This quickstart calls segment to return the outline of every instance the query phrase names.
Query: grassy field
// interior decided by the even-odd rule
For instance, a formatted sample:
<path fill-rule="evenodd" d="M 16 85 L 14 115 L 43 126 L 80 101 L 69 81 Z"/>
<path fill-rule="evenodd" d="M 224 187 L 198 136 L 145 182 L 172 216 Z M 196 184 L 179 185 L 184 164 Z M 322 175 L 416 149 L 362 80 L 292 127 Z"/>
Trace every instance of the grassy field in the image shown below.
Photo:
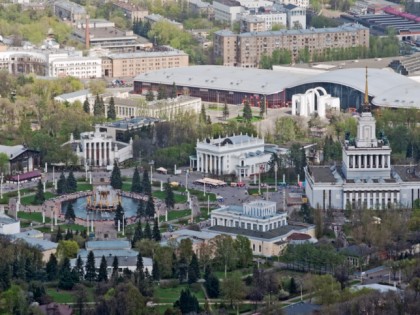
<path fill-rule="evenodd" d="M 247 190 L 249 195 L 258 194 L 259 194 L 259 189 L 257 188 L 251 188 Z M 261 187 L 261 192 L 262 194 L 267 192 L 267 188 L 265 188 Z M 275 192 L 275 188 L 269 188 L 268 191 L 271 192 Z"/>
<path fill-rule="evenodd" d="M 178 300 L 180 296 L 181 290 L 185 289 L 189 286 L 187 284 L 183 284 L 177 286 L 173 288 L 166 288 L 158 287 L 155 289 L 155 293 L 154 296 L 158 297 L 160 302 L 163 303 L 173 303 L 177 300 Z M 190 290 L 197 298 L 199 302 L 203 302 L 205 301 L 205 297 L 204 293 L 200 287 L 198 291 L 193 291 L 190 287 Z"/>
<path fill-rule="evenodd" d="M 131 190 L 132 183 L 130 182 L 123 182 L 122 190 L 128 192 L 132 191 Z"/>
<path fill-rule="evenodd" d="M 31 195 L 27 196 L 21 197 L 21 204 L 24 205 L 33 205 L 34 203 L 34 201 L 35 195 Z M 47 200 L 55 197 L 56 195 L 48 191 L 44 193 L 45 199 Z"/>
<path fill-rule="evenodd" d="M 86 229 L 86 226 L 78 225 L 80 224 L 63 224 L 62 226 L 61 224 L 61 229 L 64 230 L 69 229 L 73 231 L 82 231 Z"/>
<path fill-rule="evenodd" d="M 187 217 L 191 216 L 191 211 L 190 209 L 187 209 L 183 210 L 172 210 L 168 212 L 168 220 L 170 221 L 185 217 Z M 165 219 L 165 216 L 160 216 L 160 220 L 162 223 Z"/>
<path fill-rule="evenodd" d="M 92 188 L 92 184 L 91 184 L 84 182 L 78 182 L 77 185 L 77 191 L 90 191 L 94 188 Z"/>
<path fill-rule="evenodd" d="M 19 211 L 18 214 L 18 218 L 20 218 L 22 220 L 38 222 L 42 223 L 42 213 L 40 212 L 31 212 L 33 213 Z M 45 222 L 48 223 L 50 222 L 50 218 L 49 217 L 45 217 Z"/>
<path fill-rule="evenodd" d="M 175 192 L 174 191 L 174 195 L 175 203 L 186 203 L 187 201 L 187 197 L 186 195 L 182 195 Z M 154 191 L 153 194 L 153 196 L 162 200 L 164 200 L 166 195 L 165 191 Z"/>
<path fill-rule="evenodd" d="M 74 292 L 72 291 L 68 291 L 59 289 L 58 292 L 56 288 L 46 288 L 46 293 L 52 298 L 54 302 L 61 303 L 74 303 Z M 94 288 L 92 287 L 84 287 L 87 291 L 87 301 L 90 302 L 94 302 Z"/>
<path fill-rule="evenodd" d="M 210 215 L 208 215 L 207 216 L 208 208 L 206 207 L 200 207 L 200 211 L 201 213 L 200 218 L 201 220 L 205 220 L 209 219 Z M 213 210 L 218 208 L 210 207 L 210 214 L 211 214 L 212 209 Z"/>
<path fill-rule="evenodd" d="M 262 120 L 262 118 L 258 116 L 253 116 L 251 120 L 252 123 L 257 122 Z M 231 119 L 230 120 L 238 122 L 242 122 L 243 121 L 243 117 L 241 116 L 236 117 Z"/>
<path fill-rule="evenodd" d="M 191 195 L 197 196 L 199 202 L 207 201 L 208 200 L 208 196 L 210 196 L 210 201 L 216 201 L 216 194 L 212 193 L 207 193 L 206 191 L 206 196 L 204 196 L 204 194 L 202 190 L 189 189 Z"/>
<path fill-rule="evenodd" d="M 17 197 L 18 193 L 17 191 L 10 191 L 12 192 L 4 193 L 3 192 L 3 197 L 4 198 L 0 199 L 0 204 L 8 204 L 10 198 Z M 33 188 L 24 188 L 26 189 L 21 189 L 21 194 L 24 194 L 33 192 L 36 190 Z"/>

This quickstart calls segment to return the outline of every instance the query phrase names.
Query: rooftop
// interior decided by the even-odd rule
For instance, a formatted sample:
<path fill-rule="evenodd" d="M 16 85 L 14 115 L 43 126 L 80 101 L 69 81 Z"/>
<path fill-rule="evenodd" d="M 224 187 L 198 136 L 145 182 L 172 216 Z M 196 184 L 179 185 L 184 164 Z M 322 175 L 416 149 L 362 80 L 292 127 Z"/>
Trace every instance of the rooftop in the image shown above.
<path fill-rule="evenodd" d="M 146 58 L 154 58 L 164 56 L 164 57 L 169 56 L 179 56 L 181 55 L 186 56 L 188 55 L 184 52 L 180 50 L 172 49 L 174 50 L 158 51 L 144 51 L 132 53 L 121 53 L 111 54 L 107 56 L 111 59 L 127 59 Z"/>
<path fill-rule="evenodd" d="M 407 182 L 416 182 L 420 181 L 420 179 L 418 165 L 393 165 L 392 168 L 400 178 L 402 181 Z"/>
<path fill-rule="evenodd" d="M 307 228 L 303 226 L 293 225 L 288 225 L 282 226 L 278 228 L 267 231 L 261 231 L 245 229 L 236 227 L 232 227 L 222 226 L 217 225 L 207 228 L 210 232 L 214 231 L 229 234 L 242 235 L 247 237 L 263 239 L 269 240 L 286 236 L 289 232 L 293 231 L 297 231 L 302 230 Z"/>
<path fill-rule="evenodd" d="M 236 7 L 241 6 L 241 3 L 239 1 L 231 0 L 216 0 L 212 1 L 215 2 L 231 7 Z"/>
<path fill-rule="evenodd" d="M 84 96 L 87 97 L 91 96 L 90 90 L 86 89 L 82 90 L 76 91 L 75 92 L 67 93 L 56 96 L 56 98 L 63 99 L 61 100 L 66 100 L 80 97 Z"/>
<path fill-rule="evenodd" d="M 105 240 L 103 241 L 88 241 L 85 246 L 88 251 L 90 250 L 94 250 L 101 249 L 99 250 L 106 249 L 131 249 L 131 244 L 129 241 L 125 240 Z"/>
<path fill-rule="evenodd" d="M 23 241 L 30 245 L 38 248 L 43 251 L 51 250 L 52 249 L 56 249 L 58 245 L 58 243 L 50 242 L 52 241 L 37 238 L 31 237 L 20 237 L 15 239 Z"/>
<path fill-rule="evenodd" d="M 117 129 L 124 129 L 124 130 L 128 129 L 132 129 L 136 127 L 140 127 L 158 122 L 159 120 L 154 118 L 144 117 L 133 117 L 135 118 L 119 120 L 114 122 L 105 123 L 105 124 L 101 126 L 108 127 L 109 127 Z"/>
<path fill-rule="evenodd" d="M 8 216 L 4 214 L 0 214 L 0 225 L 8 224 L 12 224 L 18 222 L 20 221 L 15 220 L 15 219 Z"/>
<path fill-rule="evenodd" d="M 26 151 L 26 148 L 22 145 L 8 146 L 4 145 L 0 145 L 0 153 L 5 153 L 9 158 L 10 159 L 17 156 Z"/>
<path fill-rule="evenodd" d="M 309 172 L 312 176 L 312 177 L 315 182 L 324 183 L 335 183 L 336 179 L 331 168 L 331 166 L 311 166 L 309 167 L 308 168 Z"/>
<path fill-rule="evenodd" d="M 84 7 L 74 2 L 63 0 L 58 0 L 60 1 L 55 1 L 54 5 L 57 6 L 61 7 L 69 11 L 71 11 L 74 13 L 82 14 L 86 14 L 86 11 Z"/>

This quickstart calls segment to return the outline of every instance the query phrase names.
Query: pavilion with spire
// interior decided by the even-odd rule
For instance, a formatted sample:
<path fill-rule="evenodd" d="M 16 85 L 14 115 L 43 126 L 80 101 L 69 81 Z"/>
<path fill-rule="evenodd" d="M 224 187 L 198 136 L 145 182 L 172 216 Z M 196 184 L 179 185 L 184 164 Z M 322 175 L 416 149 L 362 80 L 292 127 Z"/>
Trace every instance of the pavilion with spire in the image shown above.
<path fill-rule="evenodd" d="M 366 67 L 366 78 L 364 100 L 362 111 L 358 119 L 356 138 L 346 137 L 342 147 L 342 161 L 329 166 L 309 166 L 305 168 L 306 188 L 306 193 L 311 206 L 324 209 L 332 208 L 336 209 L 363 208 L 371 209 L 400 206 L 411 207 L 415 199 L 420 198 L 420 171 L 417 170 L 417 166 L 407 165 L 391 166 L 391 148 L 387 140 L 383 135 L 378 139 L 376 135 L 376 121 L 372 114 L 368 96 L 368 72 Z"/>

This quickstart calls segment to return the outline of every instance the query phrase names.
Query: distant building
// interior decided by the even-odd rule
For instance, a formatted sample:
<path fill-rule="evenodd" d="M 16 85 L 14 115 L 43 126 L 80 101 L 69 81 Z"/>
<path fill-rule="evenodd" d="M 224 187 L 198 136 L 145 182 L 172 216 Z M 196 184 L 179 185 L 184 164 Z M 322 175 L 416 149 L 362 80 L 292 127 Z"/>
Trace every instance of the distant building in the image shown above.
<path fill-rule="evenodd" d="M 224 206 L 211 212 L 211 226 L 208 230 L 213 233 L 226 234 L 235 237 L 239 235 L 247 237 L 250 241 L 253 254 L 269 257 L 280 254 L 290 241 L 300 240 L 300 242 L 313 243 L 317 241 L 314 237 L 315 230 L 313 225 L 289 225 L 287 221 L 287 212 L 277 212 L 276 203 L 271 201 L 259 200 L 243 204 L 243 206 Z"/>
<path fill-rule="evenodd" d="M 279 0 L 279 3 L 285 5 L 291 4 L 300 7 L 305 8 L 309 8 L 309 4 L 310 4 L 309 0 Z"/>
<path fill-rule="evenodd" d="M 265 140 L 259 138 L 242 134 L 221 138 L 221 137 L 212 139 L 208 138 L 201 141 L 197 140 L 196 149 L 196 156 L 190 156 L 190 163 L 191 167 L 202 173 L 219 175 L 234 174 L 240 178 L 248 178 L 257 174 L 268 171 L 268 164 L 273 154 L 265 151 Z"/>
<path fill-rule="evenodd" d="M 133 272 L 136 271 L 138 251 L 132 250 L 130 241 L 122 240 L 115 240 L 87 241 L 84 249 L 79 250 L 78 256 L 80 256 L 83 262 L 83 266 L 85 266 L 88 254 L 92 251 L 95 258 L 95 265 L 96 269 L 99 269 L 102 257 L 105 257 L 107 261 L 108 270 L 108 276 L 112 276 L 114 256 L 118 258 L 119 268 L 119 273 L 122 274 L 124 269 L 127 269 Z M 153 262 L 151 258 L 143 257 L 144 272 L 147 270 L 152 275 L 153 266 Z M 72 267 L 74 267 L 77 259 L 75 258 L 70 261 Z"/>
<path fill-rule="evenodd" d="M 39 309 L 41 313 L 41 314 L 48 315 L 70 315 L 74 314 L 73 310 L 69 305 L 54 303 L 55 302 L 39 306 Z"/>
<path fill-rule="evenodd" d="M 131 118 L 127 118 L 125 119 L 107 123 L 100 125 L 100 131 L 105 132 L 110 136 L 117 141 L 124 141 L 126 132 L 132 132 L 140 130 L 144 127 L 148 127 L 153 125 L 159 122 L 159 120 L 154 118 L 144 117 L 135 117 Z"/>
<path fill-rule="evenodd" d="M 168 68 L 184 67 L 189 65 L 189 56 L 182 51 L 168 48 L 166 50 L 160 51 L 147 51 L 128 53 L 120 53 L 112 54 L 102 57 L 102 74 L 106 77 L 132 77 L 142 73 Z"/>
<path fill-rule="evenodd" d="M 183 28 L 183 24 L 166 18 L 162 16 L 159 14 L 151 14 L 144 17 L 145 21 L 147 21 L 152 25 L 158 22 L 165 22 L 169 23 L 174 26 L 182 30 Z"/>
<path fill-rule="evenodd" d="M 214 0 L 213 3 L 214 12 L 214 16 L 215 20 L 227 23 L 231 25 L 235 22 L 240 20 L 241 16 L 245 13 L 245 9 L 239 1 L 233 0 Z"/>
<path fill-rule="evenodd" d="M 19 145 L 11 146 L 0 145 L 0 153 L 3 153 L 7 155 L 9 159 L 9 164 L 6 166 L 8 174 L 12 175 L 29 172 L 33 171 L 40 167 L 41 159 L 40 152 L 36 150 L 28 148 L 23 145 Z"/>
<path fill-rule="evenodd" d="M 10 235 L 20 233 L 20 221 L 12 218 L 8 216 L 3 213 L 0 213 L 0 234 L 5 235 Z"/>
<path fill-rule="evenodd" d="M 52 242 L 50 240 L 44 239 L 43 233 L 36 230 L 28 230 L 30 231 L 21 232 L 10 236 L 14 242 L 24 242 L 29 245 L 36 247 L 40 250 L 42 254 L 42 258 L 43 262 L 47 262 L 49 259 L 51 254 L 56 254 L 58 243 Z"/>
<path fill-rule="evenodd" d="M 351 48 L 352 47 L 369 47 L 369 29 L 358 24 L 347 24 L 334 28 L 306 29 L 286 30 L 236 34 L 225 29 L 214 33 L 214 56 L 221 59 L 224 66 L 251 67 L 259 67 L 262 56 L 272 54 L 274 50 L 283 49 L 290 51 L 293 60 L 296 61 L 300 52 L 306 49 L 311 59 L 314 53 L 322 54 L 327 49 Z M 297 14 L 296 18 L 293 16 L 288 19 L 288 24 L 300 23 L 301 16 Z"/>
<path fill-rule="evenodd" d="M 113 165 L 114 161 L 123 162 L 133 157 L 132 142 L 128 143 L 117 141 L 105 132 L 101 132 L 99 126 L 97 125 L 94 132 L 84 132 L 80 134 L 80 140 L 73 139 L 73 135 L 70 136 L 70 140 L 62 145 L 63 146 L 69 145 L 77 156 L 79 165 L 84 165 L 104 167 L 109 165 Z"/>
<path fill-rule="evenodd" d="M 89 57 L 77 57 L 75 58 L 56 59 L 50 63 L 50 77 L 62 77 L 71 76 L 82 79 L 102 78 L 102 63 L 101 58 Z"/>
<path fill-rule="evenodd" d="M 239 3 L 240 1 L 241 6 L 249 10 L 257 10 L 261 8 L 270 7 L 272 7 L 274 2 L 273 1 L 263 0 L 238 0 Z"/>
<path fill-rule="evenodd" d="M 85 19 L 87 14 L 85 8 L 82 6 L 74 2 L 64 0 L 54 1 L 54 14 L 59 18 L 64 21 L 68 21 L 74 24 L 78 23 L 81 20 Z"/>
<path fill-rule="evenodd" d="M 287 25 L 288 29 L 306 29 L 306 9 L 292 4 L 289 4 L 284 6 L 287 16 Z"/>
<path fill-rule="evenodd" d="M 112 3 L 114 7 L 119 9 L 123 12 L 125 17 L 133 22 L 137 20 L 144 20 L 145 16 L 149 14 L 148 10 L 132 3 L 130 3 L 127 1 L 116 1 Z"/>
<path fill-rule="evenodd" d="M 189 9 L 194 13 L 202 16 L 206 16 L 208 19 L 213 20 L 214 18 L 214 10 L 212 4 L 208 2 L 205 2 L 201 0 L 187 0 Z"/>

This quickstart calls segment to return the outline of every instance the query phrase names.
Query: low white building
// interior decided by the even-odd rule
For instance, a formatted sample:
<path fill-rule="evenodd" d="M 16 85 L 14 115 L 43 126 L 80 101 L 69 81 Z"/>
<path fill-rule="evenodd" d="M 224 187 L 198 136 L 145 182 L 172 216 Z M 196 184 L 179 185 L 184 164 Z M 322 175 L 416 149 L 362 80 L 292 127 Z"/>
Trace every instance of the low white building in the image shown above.
<path fill-rule="evenodd" d="M 289 4 L 284 6 L 285 9 L 287 14 L 287 18 L 288 20 L 287 25 L 288 29 L 306 29 L 306 8 L 297 6 L 292 4 Z"/>
<path fill-rule="evenodd" d="M 269 257 L 275 255 L 279 255 L 288 243 L 313 243 L 317 241 L 314 237 L 314 226 L 303 224 L 288 224 L 287 219 L 287 212 L 278 212 L 276 208 L 276 203 L 270 201 L 258 200 L 238 206 L 224 206 L 211 212 L 211 227 L 207 230 L 213 233 L 230 235 L 235 238 L 238 235 L 247 237 L 250 241 L 253 254 Z"/>
<path fill-rule="evenodd" d="M 340 111 L 340 99 L 337 97 L 333 97 L 327 93 L 325 89 L 321 87 L 317 87 L 312 89 L 307 90 L 304 94 L 296 94 L 292 96 L 292 115 L 297 115 L 307 117 L 313 115 L 311 114 L 317 113 L 320 118 L 325 118 L 326 114 L 326 110 L 331 109 L 335 110 Z"/>
<path fill-rule="evenodd" d="M 190 167 L 196 169 L 200 172 L 207 174 L 208 173 L 219 175 L 230 174 L 234 174 L 240 178 L 247 177 L 260 173 L 265 173 L 268 169 L 268 163 L 271 159 L 272 153 L 265 150 L 265 140 L 256 137 L 241 134 L 223 138 L 220 137 L 212 139 L 208 138 L 202 141 L 197 140 L 196 149 L 196 156 L 190 156 Z"/>
<path fill-rule="evenodd" d="M 308 8 L 310 3 L 309 4 L 309 0 L 279 0 L 279 3 L 286 5 L 291 4 L 300 7 L 304 8 Z"/>
<path fill-rule="evenodd" d="M 242 6 L 248 9 L 252 9 L 257 10 L 261 7 L 270 7 L 273 5 L 273 1 L 263 0 L 238 0 Z"/>
<path fill-rule="evenodd" d="M 20 221 L 12 218 L 8 216 L 1 212 L 0 217 L 0 234 L 6 235 L 10 235 L 20 233 Z"/>
<path fill-rule="evenodd" d="M 137 260 L 138 252 L 132 249 L 129 241 L 123 240 L 105 240 L 101 241 L 87 241 L 84 249 L 79 250 L 78 254 L 81 258 L 84 266 L 86 265 L 87 257 L 90 251 L 94 254 L 95 260 L 95 265 L 96 269 L 99 269 L 102 257 L 105 257 L 107 264 L 107 269 L 109 278 L 112 274 L 114 257 L 118 257 L 119 273 L 122 274 L 124 269 L 127 269 L 133 272 L 136 271 L 137 265 Z M 151 258 L 143 257 L 143 262 L 144 270 L 151 274 L 153 269 L 153 262 Z M 70 260 L 71 267 L 75 267 L 77 258 Z"/>
<path fill-rule="evenodd" d="M 234 22 L 239 21 L 241 17 L 246 11 L 244 7 L 242 7 L 240 2 L 235 0 L 214 0 L 213 3 L 214 13 L 214 17 L 216 21 L 224 22 L 229 24 L 233 24 Z"/>
<path fill-rule="evenodd" d="M 102 78 L 102 59 L 94 57 L 75 57 L 73 58 L 70 57 L 66 58 L 56 59 L 50 62 L 49 69 L 49 77 L 62 77 L 71 76 L 82 79 Z"/>
<path fill-rule="evenodd" d="M 133 157 L 132 140 L 128 143 L 117 141 L 105 132 L 100 131 L 100 127 L 97 125 L 94 132 L 85 132 L 80 134 L 80 139 L 78 140 L 74 139 L 73 135 L 70 136 L 70 141 L 66 142 L 62 146 L 70 145 L 74 153 L 77 154 L 79 165 L 100 166 L 103 167 L 113 165 L 114 161 L 122 162 L 132 158 Z"/>

